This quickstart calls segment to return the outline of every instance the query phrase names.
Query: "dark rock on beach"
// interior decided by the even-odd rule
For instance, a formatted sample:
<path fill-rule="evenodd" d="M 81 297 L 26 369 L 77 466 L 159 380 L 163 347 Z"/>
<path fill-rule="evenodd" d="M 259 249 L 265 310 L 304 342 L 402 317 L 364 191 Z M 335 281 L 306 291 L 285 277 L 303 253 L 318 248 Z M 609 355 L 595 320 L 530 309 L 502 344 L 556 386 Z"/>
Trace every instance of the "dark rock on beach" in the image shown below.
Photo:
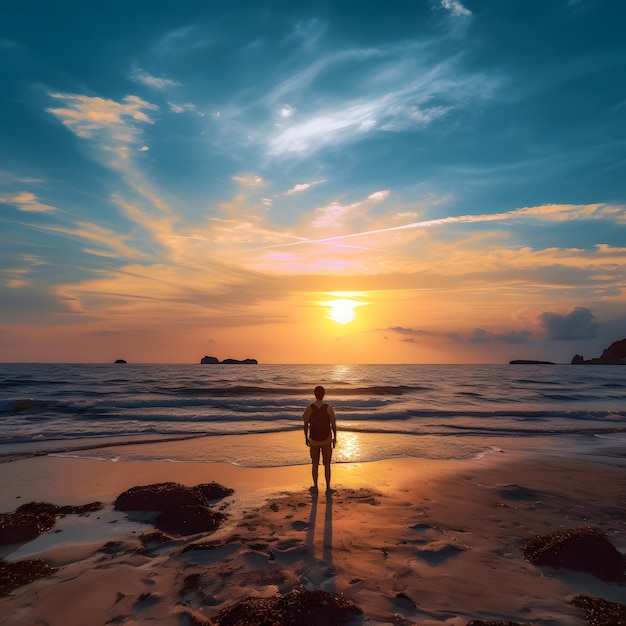
<path fill-rule="evenodd" d="M 40 559 L 29 559 L 13 562 L 0 562 L 0 594 L 6 594 L 18 587 L 29 583 L 35 580 L 50 575 L 55 570 L 44 561 Z"/>
<path fill-rule="evenodd" d="M 607 348 L 605 349 L 600 357 L 585 360 L 582 355 L 575 355 L 572 359 L 571 364 L 577 364 L 622 365 L 626 365 L 626 338 L 613 343 Z"/>
<path fill-rule="evenodd" d="M 258 360 L 249 358 L 241 360 L 233 359 L 225 359 L 221 361 L 215 357 L 211 356 L 204 356 L 199 363 L 204 364 L 258 364 Z"/>
<path fill-rule="evenodd" d="M 363 613 L 362 609 L 346 599 L 341 594 L 333 595 L 327 592 L 320 590 L 309 591 L 299 587 L 283 595 L 278 595 L 271 598 L 260 598 L 250 597 L 243 600 L 221 610 L 215 620 L 218 626 L 247 626 L 252 624 L 259 626 L 337 626 L 348 622 L 350 618 Z"/>
<path fill-rule="evenodd" d="M 581 609 L 589 626 L 619 626 L 626 625 L 626 605 L 612 602 L 600 598 L 584 595 L 577 595 L 571 600 L 571 604 Z"/>
<path fill-rule="evenodd" d="M 607 582 L 620 582 L 624 580 L 625 564 L 624 558 L 604 533 L 588 527 L 560 530 L 547 535 L 540 535 L 533 537 L 524 543 L 522 547 L 522 557 L 535 565 L 569 569 L 589 573 Z"/>

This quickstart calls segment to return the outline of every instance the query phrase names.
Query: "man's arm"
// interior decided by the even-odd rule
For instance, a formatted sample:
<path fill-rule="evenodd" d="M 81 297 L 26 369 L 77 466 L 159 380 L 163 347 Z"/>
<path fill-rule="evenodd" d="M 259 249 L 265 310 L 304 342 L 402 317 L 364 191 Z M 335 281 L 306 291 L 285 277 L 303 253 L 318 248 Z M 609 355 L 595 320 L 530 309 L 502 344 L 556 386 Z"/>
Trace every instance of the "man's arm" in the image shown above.
<path fill-rule="evenodd" d="M 337 437 L 337 431 L 336 420 L 333 408 L 329 404 L 328 410 L 328 414 L 330 418 L 330 422 L 332 433 L 333 445 L 336 445 Z"/>
<path fill-rule="evenodd" d="M 309 422 L 311 411 L 310 404 L 305 410 L 303 414 L 303 423 L 304 421 L 303 427 L 306 445 L 310 447 L 309 435 L 308 437 L 309 426 Z"/>

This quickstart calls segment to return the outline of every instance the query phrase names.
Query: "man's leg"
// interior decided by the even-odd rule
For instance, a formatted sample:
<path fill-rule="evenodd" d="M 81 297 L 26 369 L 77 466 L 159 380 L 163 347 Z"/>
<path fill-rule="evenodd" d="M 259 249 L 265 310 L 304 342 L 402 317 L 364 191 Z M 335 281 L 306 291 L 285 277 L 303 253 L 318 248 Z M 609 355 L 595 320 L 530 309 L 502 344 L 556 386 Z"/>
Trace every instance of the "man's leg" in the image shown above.
<path fill-rule="evenodd" d="M 318 485 L 318 470 L 320 454 L 320 446 L 311 446 L 310 451 L 312 462 L 312 474 L 313 484 L 316 489 Z"/>
<path fill-rule="evenodd" d="M 326 486 L 327 490 L 331 490 L 331 465 L 332 451 L 332 447 L 330 444 L 322 448 L 325 473 Z"/>

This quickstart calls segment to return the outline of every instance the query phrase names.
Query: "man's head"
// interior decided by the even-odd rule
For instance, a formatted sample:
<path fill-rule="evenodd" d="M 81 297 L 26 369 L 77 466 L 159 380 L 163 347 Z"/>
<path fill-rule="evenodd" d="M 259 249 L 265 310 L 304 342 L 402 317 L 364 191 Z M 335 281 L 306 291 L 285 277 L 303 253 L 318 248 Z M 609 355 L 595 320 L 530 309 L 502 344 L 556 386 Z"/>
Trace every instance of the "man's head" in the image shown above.
<path fill-rule="evenodd" d="M 314 393 L 317 400 L 323 400 L 325 394 L 325 390 L 323 386 L 316 386 L 314 390 Z"/>

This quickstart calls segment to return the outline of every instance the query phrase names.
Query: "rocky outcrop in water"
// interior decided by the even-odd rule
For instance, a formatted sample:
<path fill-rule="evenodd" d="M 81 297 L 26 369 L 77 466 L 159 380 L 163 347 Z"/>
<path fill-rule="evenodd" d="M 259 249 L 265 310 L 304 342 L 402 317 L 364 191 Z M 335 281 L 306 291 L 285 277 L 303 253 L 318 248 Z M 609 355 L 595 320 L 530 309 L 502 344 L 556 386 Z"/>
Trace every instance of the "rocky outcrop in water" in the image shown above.
<path fill-rule="evenodd" d="M 233 359 L 225 359 L 221 361 L 215 357 L 211 356 L 204 356 L 199 363 L 204 364 L 258 364 L 258 361 L 255 359 L 249 359 L 249 358 L 241 360 Z"/>
<path fill-rule="evenodd" d="M 626 338 L 613 343 L 607 348 L 605 349 L 600 357 L 585 360 L 583 356 L 578 354 L 573 357 L 571 364 L 577 364 L 622 365 L 626 365 Z"/>

